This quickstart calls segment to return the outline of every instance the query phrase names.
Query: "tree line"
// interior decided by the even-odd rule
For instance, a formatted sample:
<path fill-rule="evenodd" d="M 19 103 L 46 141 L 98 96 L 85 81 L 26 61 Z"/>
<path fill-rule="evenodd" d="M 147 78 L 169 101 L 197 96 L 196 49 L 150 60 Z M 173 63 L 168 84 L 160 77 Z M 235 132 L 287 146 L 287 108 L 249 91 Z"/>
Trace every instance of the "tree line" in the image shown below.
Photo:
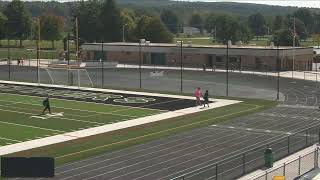
<path fill-rule="evenodd" d="M 3 12 L 0 12 L 0 39 L 8 39 L 19 40 L 20 44 L 19 45 L 21 48 L 23 44 L 23 40 L 28 39 L 37 39 L 38 31 L 40 26 L 41 39 L 46 40 L 52 41 L 52 45 L 54 49 L 54 40 L 60 40 L 63 36 L 64 29 L 64 25 L 65 18 L 61 16 L 58 16 L 49 12 L 40 16 L 36 18 L 32 18 L 29 11 L 25 6 L 23 1 L 18 0 L 13 0 L 4 8 Z"/>
<path fill-rule="evenodd" d="M 0 39 L 13 39 L 20 40 L 21 47 L 24 39 L 37 39 L 38 29 L 38 18 L 40 23 L 41 39 L 51 41 L 54 49 L 54 40 L 59 40 L 66 37 L 68 33 L 75 34 L 75 20 L 78 19 L 79 35 L 81 42 L 118 42 L 124 40 L 132 42 L 137 42 L 141 39 L 146 39 L 152 42 L 157 42 L 162 43 L 169 42 L 173 42 L 173 38 L 179 36 L 182 32 L 183 27 L 188 26 L 195 27 L 199 29 L 201 33 L 207 32 L 216 38 L 213 39 L 220 43 L 226 43 L 229 39 L 234 43 L 240 41 L 247 43 L 254 38 L 258 40 L 262 37 L 267 37 L 277 45 L 292 45 L 293 36 L 296 36 L 296 45 L 298 46 L 300 41 L 316 35 L 320 32 L 320 13 L 306 8 L 300 8 L 292 13 L 285 15 L 264 15 L 260 13 L 255 13 L 248 16 L 238 15 L 227 13 L 190 11 L 188 17 L 181 17 L 174 9 L 166 7 L 159 11 L 151 12 L 150 10 L 135 8 L 122 8 L 117 4 L 115 0 L 95 0 L 81 1 L 68 6 L 71 8 L 69 15 L 59 16 L 53 11 L 49 9 L 46 12 L 33 17 L 23 1 L 18 0 L 14 0 L 4 6 L 0 15 Z"/>
<path fill-rule="evenodd" d="M 260 13 L 255 13 L 246 17 L 238 16 L 232 14 L 220 13 L 211 13 L 207 14 L 193 13 L 186 24 L 193 27 L 199 28 L 202 33 L 205 30 L 215 36 L 217 42 L 226 43 L 229 39 L 233 42 L 241 41 L 247 43 L 253 39 L 260 40 L 258 39 L 265 36 L 276 44 L 287 46 L 292 45 L 293 41 L 293 37 L 295 34 L 296 44 L 299 47 L 299 42 L 316 35 L 317 37 L 320 32 L 320 14 L 313 12 L 306 8 L 300 8 L 291 14 L 271 16 L 266 17 Z M 173 27 L 180 27 L 185 25 L 179 24 L 184 21 L 179 20 L 172 10 L 163 10 L 161 16 L 164 23 L 172 33 L 177 33 L 177 29 Z"/>
<path fill-rule="evenodd" d="M 107 0 L 103 1 L 93 0 L 87 1 L 81 1 L 76 8 L 74 14 L 79 20 L 79 36 L 87 42 L 117 42 L 122 41 L 123 35 L 126 41 L 136 42 L 140 39 L 145 39 L 149 40 L 153 42 L 172 42 L 173 38 L 173 34 L 169 32 L 169 31 L 163 23 L 160 18 L 152 14 L 146 13 L 142 11 L 136 11 L 128 9 L 120 9 L 114 0 Z"/>

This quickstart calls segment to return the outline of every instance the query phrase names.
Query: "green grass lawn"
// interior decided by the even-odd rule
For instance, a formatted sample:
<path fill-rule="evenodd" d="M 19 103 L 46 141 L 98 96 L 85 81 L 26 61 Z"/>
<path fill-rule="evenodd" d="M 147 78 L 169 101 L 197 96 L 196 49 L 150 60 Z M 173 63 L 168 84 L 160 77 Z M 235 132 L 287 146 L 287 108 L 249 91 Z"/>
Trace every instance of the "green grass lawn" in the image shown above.
<path fill-rule="evenodd" d="M 57 165 L 75 161 L 85 158 L 121 149 L 153 140 L 169 136 L 194 129 L 204 127 L 224 121 L 258 112 L 274 106 L 278 103 L 273 101 L 249 99 L 238 99 L 244 102 L 224 107 L 218 108 L 184 116 L 161 121 L 144 125 L 93 136 L 80 139 L 57 144 L 35 149 L 12 154 L 7 156 L 48 156 L 55 157 Z"/>
<path fill-rule="evenodd" d="M 149 109 L 145 109 L 122 106 L 100 104 L 57 99 L 51 99 L 51 107 L 53 112 L 63 114 L 63 116 L 58 116 L 40 115 L 43 109 L 42 104 L 43 98 L 20 95 L 0 93 L 0 114 L 1 118 L 0 123 L 0 146 L 31 140 L 68 132 L 77 131 L 83 129 L 119 122 L 160 113 L 161 111 Z"/>
<path fill-rule="evenodd" d="M 4 47 L 3 46 L 2 49 L 0 45 L 0 60 L 8 57 L 9 55 L 11 59 L 25 58 L 23 59 L 36 59 L 37 56 L 36 51 L 37 48 L 36 41 L 26 40 L 23 41 L 23 47 L 21 48 L 10 48 L 10 51 L 8 55 L 8 48 L 5 47 L 8 43 L 7 40 L 0 40 L 1 43 Z M 40 46 L 41 49 L 40 56 L 41 59 L 58 59 L 61 52 L 63 52 L 63 42 L 61 41 L 55 41 L 55 49 L 51 50 L 43 50 L 46 49 L 51 49 L 52 45 L 51 41 L 41 41 Z M 74 52 L 75 50 L 75 45 L 74 43 L 70 43 L 70 51 Z M 16 44 L 16 40 L 10 40 L 10 45 L 12 46 Z M 71 52 L 71 59 L 75 59 L 75 54 Z M 18 44 L 16 45 L 19 45 L 19 41 Z"/>

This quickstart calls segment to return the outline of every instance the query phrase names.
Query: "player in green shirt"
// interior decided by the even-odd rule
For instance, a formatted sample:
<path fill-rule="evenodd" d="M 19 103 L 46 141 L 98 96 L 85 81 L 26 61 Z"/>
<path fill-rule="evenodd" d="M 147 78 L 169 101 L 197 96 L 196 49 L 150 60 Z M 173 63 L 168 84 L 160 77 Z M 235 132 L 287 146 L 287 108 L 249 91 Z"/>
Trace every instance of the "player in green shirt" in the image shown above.
<path fill-rule="evenodd" d="M 49 98 L 49 94 L 43 102 L 44 109 L 42 113 L 43 115 L 47 109 L 49 112 L 49 114 L 51 114 L 50 103 Z"/>
<path fill-rule="evenodd" d="M 204 101 L 204 107 L 207 105 L 209 108 L 209 96 L 208 91 L 207 89 L 203 97 Z"/>

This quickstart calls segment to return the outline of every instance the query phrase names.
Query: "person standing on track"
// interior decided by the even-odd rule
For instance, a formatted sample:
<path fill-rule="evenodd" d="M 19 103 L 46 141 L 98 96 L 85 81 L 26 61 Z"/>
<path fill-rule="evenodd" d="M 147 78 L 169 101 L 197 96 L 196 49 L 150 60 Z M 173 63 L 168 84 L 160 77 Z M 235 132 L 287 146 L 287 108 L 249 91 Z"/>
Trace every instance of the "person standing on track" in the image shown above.
<path fill-rule="evenodd" d="M 207 89 L 203 97 L 204 101 L 204 104 L 203 104 L 205 108 L 206 104 L 209 108 L 209 96 L 208 91 Z"/>
<path fill-rule="evenodd" d="M 201 99 L 202 95 L 200 87 L 198 87 L 195 92 L 194 95 L 196 98 L 196 106 L 200 106 L 199 105 L 201 106 L 202 105 L 200 97 Z"/>
<path fill-rule="evenodd" d="M 49 114 L 51 114 L 50 103 L 49 99 L 49 95 L 48 94 L 46 98 L 43 102 L 44 109 L 42 113 L 43 115 L 47 109 L 49 112 Z"/>

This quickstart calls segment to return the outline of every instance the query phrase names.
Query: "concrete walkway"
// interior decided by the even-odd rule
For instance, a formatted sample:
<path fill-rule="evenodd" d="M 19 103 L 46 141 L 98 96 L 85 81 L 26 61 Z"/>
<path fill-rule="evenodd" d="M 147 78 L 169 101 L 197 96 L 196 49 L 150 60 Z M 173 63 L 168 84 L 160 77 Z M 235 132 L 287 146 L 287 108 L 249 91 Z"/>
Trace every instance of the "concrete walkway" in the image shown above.
<path fill-rule="evenodd" d="M 173 111 L 171 111 L 155 115 L 139 118 L 132 120 L 125 121 L 87 129 L 82 130 L 53 136 L 35 140 L 28 141 L 24 142 L 0 147 L 0 156 L 13 153 L 54 144 L 86 137 L 90 136 L 109 132 L 121 129 L 132 127 L 163 120 L 203 111 L 233 104 L 240 103 L 241 101 L 230 100 L 220 99 L 209 99 L 215 102 L 210 104 L 210 108 L 206 108 L 194 107 Z M 142 95 L 154 96 L 161 97 L 170 97 L 184 99 L 194 99 L 194 97 L 186 96 L 175 95 L 171 95 L 152 93 L 137 92 L 129 91 L 123 91 L 107 89 L 87 88 L 81 88 L 81 90 L 86 90 L 104 92 L 117 92 L 129 94 Z M 0 81 L 0 83 L 4 83 L 18 85 L 24 85 L 52 87 L 59 87 L 71 89 L 78 89 L 77 87 L 53 85 L 49 85 L 33 83 L 16 82 L 6 81 Z"/>

